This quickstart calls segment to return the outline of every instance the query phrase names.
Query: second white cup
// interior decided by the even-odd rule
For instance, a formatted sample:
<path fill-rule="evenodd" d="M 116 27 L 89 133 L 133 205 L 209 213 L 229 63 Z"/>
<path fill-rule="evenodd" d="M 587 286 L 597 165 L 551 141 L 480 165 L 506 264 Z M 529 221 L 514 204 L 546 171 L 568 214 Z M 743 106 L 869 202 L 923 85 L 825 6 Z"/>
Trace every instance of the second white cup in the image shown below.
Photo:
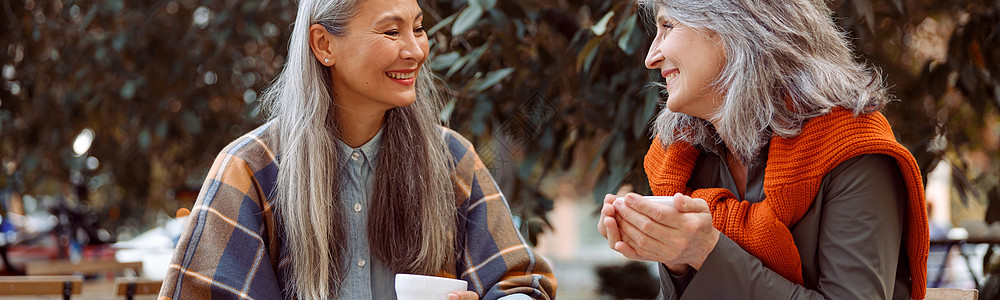
<path fill-rule="evenodd" d="M 668 205 L 670 206 L 674 206 L 674 200 L 673 196 L 642 196 L 642 198 L 658 204 Z M 624 201 L 624 197 L 617 197 L 615 201 Z"/>
<path fill-rule="evenodd" d="M 446 300 L 449 293 L 459 291 L 466 291 L 468 287 L 468 282 L 456 279 L 432 276 L 409 274 L 396 274 L 395 279 L 395 287 L 396 295 L 398 300 Z"/>

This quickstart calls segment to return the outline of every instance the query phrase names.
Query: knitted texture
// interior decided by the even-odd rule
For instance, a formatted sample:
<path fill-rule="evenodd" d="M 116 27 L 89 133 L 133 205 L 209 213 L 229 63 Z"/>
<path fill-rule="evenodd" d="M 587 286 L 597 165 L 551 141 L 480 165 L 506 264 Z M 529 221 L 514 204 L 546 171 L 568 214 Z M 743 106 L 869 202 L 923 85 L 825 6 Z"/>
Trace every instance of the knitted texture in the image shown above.
<path fill-rule="evenodd" d="M 748 252 L 761 260 L 763 264 L 792 282 L 803 284 L 801 261 L 789 228 L 803 217 L 815 199 L 824 176 L 843 161 L 865 154 L 884 154 L 895 158 L 907 187 L 907 206 L 905 210 L 906 229 L 904 239 L 911 275 L 911 298 L 923 299 L 926 289 L 926 264 L 929 247 L 928 224 L 924 201 L 924 191 L 921 174 L 915 160 L 908 150 L 896 142 L 887 120 L 878 112 L 854 117 L 850 111 L 839 109 L 807 121 L 798 136 L 788 139 L 775 136 L 771 140 L 765 172 L 764 187 L 765 199 L 758 203 L 740 201 L 724 188 L 691 189 L 687 185 L 700 152 L 688 143 L 676 141 L 664 149 L 658 137 L 653 142 L 645 158 L 644 164 L 653 195 L 670 195 L 681 193 L 706 200 L 711 209 L 714 226 Z"/>

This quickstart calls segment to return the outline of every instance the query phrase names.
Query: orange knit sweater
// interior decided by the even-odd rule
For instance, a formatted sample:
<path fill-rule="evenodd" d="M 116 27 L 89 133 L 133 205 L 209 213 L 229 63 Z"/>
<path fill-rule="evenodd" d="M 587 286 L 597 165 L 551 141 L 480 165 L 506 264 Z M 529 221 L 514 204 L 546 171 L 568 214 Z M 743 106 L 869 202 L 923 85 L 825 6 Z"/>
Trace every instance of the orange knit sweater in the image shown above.
<path fill-rule="evenodd" d="M 924 203 L 923 184 L 918 166 L 909 151 L 896 142 L 888 122 L 879 112 L 854 117 L 851 111 L 836 109 L 830 113 L 805 122 L 799 135 L 790 139 L 773 137 L 770 144 L 764 182 L 765 199 L 758 203 L 740 201 L 724 188 L 690 189 L 687 184 L 700 152 L 686 142 L 674 142 L 664 150 L 658 138 L 654 140 L 645 158 L 644 165 L 654 195 L 672 195 L 678 192 L 708 201 L 715 227 L 768 267 L 792 282 L 803 284 L 801 261 L 789 228 L 802 218 L 817 195 L 822 180 L 826 174 L 843 161 L 864 154 L 885 154 L 895 158 L 902 174 L 908 191 L 908 204 L 905 210 L 906 229 L 904 239 L 911 275 L 911 298 L 923 299 L 926 288 L 926 263 L 929 247 L 928 223 Z"/>

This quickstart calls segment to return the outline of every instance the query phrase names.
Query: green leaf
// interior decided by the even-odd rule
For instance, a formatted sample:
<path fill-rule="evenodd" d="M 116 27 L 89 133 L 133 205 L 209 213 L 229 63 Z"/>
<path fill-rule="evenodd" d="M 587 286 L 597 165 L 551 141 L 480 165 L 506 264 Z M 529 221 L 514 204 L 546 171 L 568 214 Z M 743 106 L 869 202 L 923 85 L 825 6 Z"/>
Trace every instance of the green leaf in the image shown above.
<path fill-rule="evenodd" d="M 491 101 L 485 97 L 477 97 L 472 112 L 472 119 L 470 125 L 470 130 L 473 135 L 482 135 L 486 130 L 486 123 L 487 117 L 493 110 L 493 101 Z"/>
<path fill-rule="evenodd" d="M 610 11 L 598 22 L 594 25 L 591 28 L 595 35 L 600 36 L 601 36 L 605 33 L 607 29 L 607 25 L 611 17 L 615 15 L 615 11 Z"/>
<path fill-rule="evenodd" d="M 117 52 L 122 52 L 127 41 L 128 36 L 126 32 L 122 30 L 112 41 L 112 45 L 113 49 Z"/>
<path fill-rule="evenodd" d="M 487 43 L 474 50 L 468 55 L 465 57 L 466 61 L 465 62 L 466 66 L 462 70 L 462 72 L 467 74 L 469 72 L 475 71 L 476 64 L 486 51 L 491 44 Z M 448 71 L 451 72 L 451 70 Z"/>
<path fill-rule="evenodd" d="M 452 28 L 452 36 L 456 36 L 460 35 L 464 33 L 470 29 L 478 22 L 481 17 L 483 13 L 482 7 L 470 4 L 470 6 L 466 7 L 458 17 L 455 22 Z"/>
<path fill-rule="evenodd" d="M 511 74 L 516 68 L 509 67 L 493 71 L 487 74 L 484 79 L 477 84 L 472 88 L 471 92 L 476 93 L 480 92 L 498 83 L 505 78 Z"/>
<path fill-rule="evenodd" d="M 497 2 L 497 0 L 479 0 L 477 1 L 484 10 L 488 10 L 492 9 L 496 6 Z"/>
<path fill-rule="evenodd" d="M 481 8 L 485 11 L 485 10 L 489 10 L 495 7 L 497 0 L 470 0 L 468 1 L 470 6 L 477 6 Z"/>
<path fill-rule="evenodd" d="M 483 76 L 482 72 L 475 72 L 472 77 L 471 79 L 466 80 L 466 82 L 461 88 L 462 91 L 471 91 L 472 88 L 474 84 L 478 82 L 480 78 L 484 77 Z"/>
<path fill-rule="evenodd" d="M 135 94 L 137 87 L 138 82 L 135 80 L 130 80 L 125 83 L 125 84 L 121 89 L 119 93 L 122 98 L 126 100 L 129 100 L 133 98 Z"/>
<path fill-rule="evenodd" d="M 629 55 L 632 55 L 635 51 L 634 47 L 630 47 L 631 43 L 631 40 L 635 38 L 635 30 L 637 19 L 637 15 L 633 14 L 628 18 L 625 21 L 616 31 L 622 31 L 617 33 L 619 36 L 618 40 L 618 44 L 619 48 Z"/>
<path fill-rule="evenodd" d="M 427 32 L 429 36 L 433 35 L 442 28 L 453 22 L 457 16 L 457 14 L 446 17 L 436 24 L 430 29 Z"/>
<path fill-rule="evenodd" d="M 640 117 L 634 119 L 633 130 L 634 137 L 639 138 L 646 133 L 654 116 L 657 111 L 657 104 L 659 99 L 658 94 L 657 87 L 648 87 L 645 96 L 645 102 L 639 114 Z"/>
<path fill-rule="evenodd" d="M 461 56 L 457 51 L 453 51 L 448 53 L 439 55 L 433 58 L 428 65 L 432 71 L 440 71 L 447 67 L 452 66 Z"/>
<path fill-rule="evenodd" d="M 446 78 L 450 77 L 456 72 L 462 68 L 469 59 L 468 55 L 459 58 L 453 63 L 449 69 L 444 77 Z"/>
<path fill-rule="evenodd" d="M 439 120 L 443 122 L 446 122 L 450 120 L 452 112 L 454 111 L 456 102 L 458 102 L 454 99 L 452 99 L 448 101 L 448 102 L 441 110 L 439 114 Z"/>
<path fill-rule="evenodd" d="M 596 51 L 595 51 L 601 40 L 599 37 L 594 37 L 587 43 L 579 53 L 577 59 L 576 68 L 578 71 L 583 70 L 585 74 L 590 67 L 590 64 L 596 56 Z"/>

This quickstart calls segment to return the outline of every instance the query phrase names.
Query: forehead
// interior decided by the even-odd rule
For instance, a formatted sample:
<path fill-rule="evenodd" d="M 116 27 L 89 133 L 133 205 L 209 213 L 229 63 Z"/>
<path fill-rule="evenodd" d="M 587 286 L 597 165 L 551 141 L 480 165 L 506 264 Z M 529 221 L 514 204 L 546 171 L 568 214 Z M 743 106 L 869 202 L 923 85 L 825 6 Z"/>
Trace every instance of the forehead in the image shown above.
<path fill-rule="evenodd" d="M 421 15 L 421 9 L 416 0 L 361 0 L 358 13 L 356 19 L 368 19 L 374 21 L 379 21 L 388 18 L 398 17 L 407 20 L 412 20 Z"/>
<path fill-rule="evenodd" d="M 670 19 L 668 12 L 665 6 L 661 5 L 657 5 L 654 9 L 655 15 L 657 20 L 666 19 Z"/>

